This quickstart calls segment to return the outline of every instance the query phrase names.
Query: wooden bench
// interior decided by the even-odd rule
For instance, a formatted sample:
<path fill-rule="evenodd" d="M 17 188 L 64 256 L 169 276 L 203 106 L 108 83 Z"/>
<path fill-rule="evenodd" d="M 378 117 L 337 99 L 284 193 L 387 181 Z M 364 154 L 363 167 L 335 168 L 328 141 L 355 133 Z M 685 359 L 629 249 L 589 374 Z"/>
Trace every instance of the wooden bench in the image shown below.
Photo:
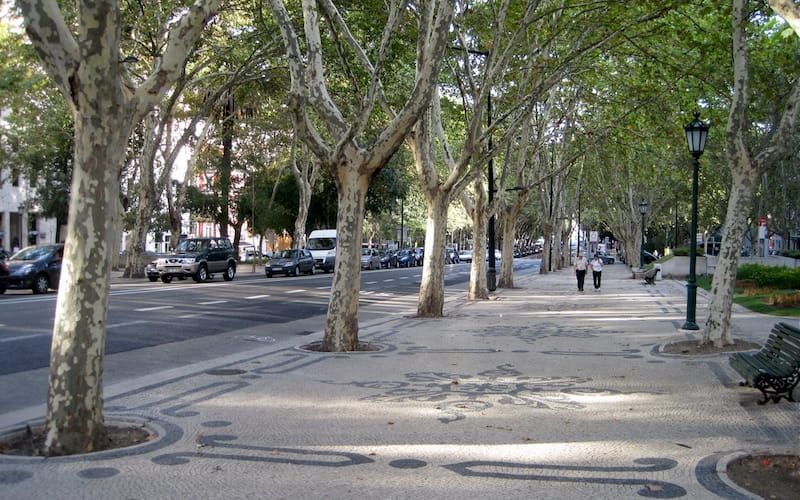
<path fill-rule="evenodd" d="M 777 404 L 782 397 L 794 402 L 792 392 L 800 380 L 800 330 L 780 321 L 772 329 L 764 347 L 759 352 L 737 352 L 730 356 L 729 363 L 746 380 L 739 385 L 748 385 L 760 390 L 764 398 L 758 404 L 763 404 L 770 400 Z"/>

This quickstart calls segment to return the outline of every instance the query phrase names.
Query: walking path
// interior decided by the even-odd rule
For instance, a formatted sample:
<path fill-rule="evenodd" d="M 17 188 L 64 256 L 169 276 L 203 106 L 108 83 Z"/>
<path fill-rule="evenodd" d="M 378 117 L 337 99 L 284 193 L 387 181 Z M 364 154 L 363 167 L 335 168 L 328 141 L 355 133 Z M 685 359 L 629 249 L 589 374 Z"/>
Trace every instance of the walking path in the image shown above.
<path fill-rule="evenodd" d="M 725 464 L 734 457 L 751 450 L 800 453 L 798 405 L 788 403 L 757 405 L 758 391 L 737 386 L 738 378 L 723 355 L 688 357 L 663 354 L 660 346 L 696 335 L 678 330 L 685 320 L 685 285 L 679 281 L 657 281 L 655 286 L 643 286 L 623 264 L 605 266 L 602 290 L 578 293 L 571 271 L 516 277 L 516 288 L 496 291 L 488 301 L 468 302 L 461 291 L 449 291 L 445 319 L 415 319 L 413 309 L 361 325 L 359 338 L 380 350 L 342 354 L 311 352 L 300 345 L 321 338 L 321 334 L 264 344 L 251 351 L 115 385 L 107 394 L 105 412 L 109 423 L 124 421 L 147 422 L 159 437 L 137 447 L 81 456 L 42 459 L 0 456 L 0 498 L 151 499 L 313 498 L 488 499 L 753 498 L 726 479 Z M 763 343 L 775 319 L 736 309 L 733 336 Z M 0 415 L 0 430 L 20 425 L 13 414 Z M 705 319 L 707 298 L 701 290 L 698 300 L 698 323 Z M 269 330 L 240 333 L 269 336 Z"/>

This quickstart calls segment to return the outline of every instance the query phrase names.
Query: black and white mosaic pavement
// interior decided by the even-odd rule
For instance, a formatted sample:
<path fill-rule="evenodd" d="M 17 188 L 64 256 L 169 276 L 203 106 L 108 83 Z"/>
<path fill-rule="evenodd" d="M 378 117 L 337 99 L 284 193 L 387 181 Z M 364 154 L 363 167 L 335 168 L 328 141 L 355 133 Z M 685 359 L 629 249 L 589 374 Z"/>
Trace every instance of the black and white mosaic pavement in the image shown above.
<path fill-rule="evenodd" d="M 461 307 L 449 320 L 387 319 L 364 329 L 363 338 L 380 350 L 360 353 L 320 353 L 293 345 L 259 342 L 259 352 L 226 364 L 192 372 L 110 397 L 105 406 L 107 419 L 139 422 L 153 430 L 157 438 L 136 447 L 74 457 L 36 458 L 0 456 L 0 498 L 168 498 L 177 495 L 194 498 L 244 498 L 301 497 L 487 498 L 752 498 L 727 479 L 720 465 L 739 450 L 760 445 L 797 446 L 797 411 L 788 404 L 760 407 L 743 405 L 724 359 L 687 360 L 660 354 L 658 347 L 672 320 L 668 318 L 648 326 L 637 319 L 638 309 L 615 311 L 628 322 L 603 321 L 604 308 L 619 307 L 620 299 L 612 297 L 614 282 L 607 280 L 604 291 L 572 318 L 562 311 L 579 309 L 569 294 L 544 309 L 531 302 L 506 309 L 500 318 L 488 303 Z M 651 302 L 661 316 L 673 314 L 679 300 L 653 288 L 630 288 L 638 302 Z M 551 318 L 520 316 L 538 310 L 562 312 Z M 597 312 L 587 319 L 583 309 Z"/>

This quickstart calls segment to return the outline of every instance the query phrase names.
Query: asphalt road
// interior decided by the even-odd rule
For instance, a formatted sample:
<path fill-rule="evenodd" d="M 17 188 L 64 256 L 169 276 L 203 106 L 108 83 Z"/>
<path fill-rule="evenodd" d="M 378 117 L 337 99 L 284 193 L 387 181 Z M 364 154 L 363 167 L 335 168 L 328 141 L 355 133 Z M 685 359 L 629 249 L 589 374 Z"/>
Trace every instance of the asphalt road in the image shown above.
<path fill-rule="evenodd" d="M 248 348 L 246 342 L 266 342 L 286 336 L 302 336 L 321 330 L 324 326 L 332 275 L 318 273 L 311 276 L 265 278 L 261 266 L 253 274 L 249 265 L 243 263 L 234 282 L 224 282 L 218 275 L 212 282 L 199 284 L 189 280 L 164 284 L 159 282 L 115 280 L 111 292 L 106 344 L 106 355 L 170 345 L 169 352 L 160 363 L 168 364 L 178 359 L 187 362 Z M 47 367 L 56 301 L 56 291 L 40 296 L 24 291 L 9 291 L 0 296 L 0 376 Z M 416 307 L 422 268 L 363 271 L 359 314 L 365 318 L 401 312 L 405 314 Z M 469 276 L 469 264 L 446 265 L 445 286 L 465 289 Z M 538 267 L 539 259 L 515 259 L 515 269 Z M 152 355 L 145 359 L 155 366 L 132 365 L 129 370 L 163 368 Z M 254 328 L 260 333 L 238 336 L 233 333 Z"/>

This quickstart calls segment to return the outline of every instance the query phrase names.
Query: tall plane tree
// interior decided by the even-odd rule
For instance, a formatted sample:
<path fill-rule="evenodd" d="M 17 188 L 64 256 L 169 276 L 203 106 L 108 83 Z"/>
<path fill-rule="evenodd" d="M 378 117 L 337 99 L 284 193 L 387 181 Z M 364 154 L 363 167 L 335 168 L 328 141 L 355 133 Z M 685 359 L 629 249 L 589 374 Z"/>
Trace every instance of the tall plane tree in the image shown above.
<path fill-rule="evenodd" d="M 322 349 L 328 351 L 356 350 L 358 342 L 358 298 L 360 282 L 360 257 L 366 194 L 371 180 L 399 148 L 423 111 L 427 108 L 437 83 L 442 56 L 448 44 L 455 0 L 425 0 L 412 4 L 406 1 L 387 2 L 388 12 L 381 40 L 366 40 L 372 48 L 373 61 L 348 27 L 343 16 L 330 0 L 302 0 L 305 54 L 290 16 L 281 0 L 270 0 L 270 5 L 284 39 L 291 78 L 289 101 L 296 132 L 320 161 L 320 166 L 330 172 L 336 184 L 338 200 L 337 223 L 337 256 Z M 387 102 L 379 100 L 384 71 L 394 45 L 393 40 L 401 28 L 416 29 L 417 37 L 416 64 L 413 85 L 398 112 L 392 111 Z M 342 66 L 351 86 L 344 100 L 337 102 L 330 90 L 325 62 Z M 331 28 L 330 37 L 336 46 L 332 62 L 324 53 L 321 23 Z M 341 61 L 335 58 L 337 53 L 343 57 Z"/>
<path fill-rule="evenodd" d="M 24 17 L 26 30 L 46 70 L 71 107 L 75 130 L 74 164 L 65 251 L 57 301 L 51 352 L 45 452 L 50 455 L 90 452 L 104 445 L 106 434 L 103 418 L 102 382 L 111 257 L 119 203 L 120 175 L 131 130 L 160 100 L 171 84 L 178 79 L 203 29 L 218 9 L 218 0 L 197 0 L 173 22 L 163 56 L 154 64 L 149 78 L 136 87 L 127 76 L 121 52 L 121 12 L 117 1 L 98 2 L 78 0 L 75 19 L 67 24 L 56 0 L 25 0 L 17 3 Z"/>
<path fill-rule="evenodd" d="M 783 103 L 774 111 L 777 118 L 757 145 L 752 144 L 753 128 L 764 128 L 764 123 L 757 123 L 749 115 L 751 105 L 749 40 L 753 33 L 747 32 L 752 22 L 757 22 L 749 9 L 753 4 L 745 0 L 732 0 L 732 44 L 734 75 L 732 100 L 729 113 L 726 135 L 728 162 L 731 170 L 732 182 L 726 217 L 722 232 L 722 242 L 713 279 L 712 298 L 709 308 L 709 315 L 704 326 L 702 343 L 712 343 L 718 347 L 733 342 L 730 327 L 732 304 L 740 248 L 747 228 L 747 219 L 750 214 L 756 190 L 762 176 L 768 168 L 791 153 L 793 136 L 800 111 L 800 79 L 796 75 Z M 800 26 L 797 6 L 792 2 L 774 0 L 769 2 L 775 11 L 786 18 L 794 30 L 800 35 Z"/>

